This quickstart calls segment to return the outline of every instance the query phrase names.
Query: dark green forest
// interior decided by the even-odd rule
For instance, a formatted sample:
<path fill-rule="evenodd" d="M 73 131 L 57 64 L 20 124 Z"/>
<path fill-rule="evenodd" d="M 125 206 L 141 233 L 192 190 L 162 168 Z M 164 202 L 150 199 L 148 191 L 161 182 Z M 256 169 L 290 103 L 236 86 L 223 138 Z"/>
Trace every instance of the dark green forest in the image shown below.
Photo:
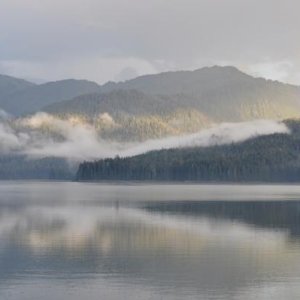
<path fill-rule="evenodd" d="M 84 181 L 97 180 L 131 180 L 176 181 L 226 182 L 247 182 L 251 181 L 278 182 L 300 182 L 300 121 L 286 121 L 287 124 L 291 130 L 291 134 L 275 134 L 257 137 L 241 143 L 203 148 L 188 148 L 154 151 L 133 157 L 123 158 L 117 157 L 113 159 L 105 159 L 93 162 L 85 162 L 80 165 L 77 174 L 77 180 Z"/>

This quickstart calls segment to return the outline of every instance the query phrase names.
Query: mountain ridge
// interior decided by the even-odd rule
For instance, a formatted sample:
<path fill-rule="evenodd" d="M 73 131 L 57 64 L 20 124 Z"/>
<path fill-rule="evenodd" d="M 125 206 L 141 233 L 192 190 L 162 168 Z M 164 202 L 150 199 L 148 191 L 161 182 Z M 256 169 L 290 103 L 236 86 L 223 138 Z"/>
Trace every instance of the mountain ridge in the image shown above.
<path fill-rule="evenodd" d="M 154 78 L 159 79 L 156 81 L 160 82 L 160 80 L 166 77 L 174 75 L 178 78 L 175 79 L 181 79 L 185 75 L 206 74 L 206 75 L 213 72 L 218 73 L 223 75 L 225 74 L 230 75 L 239 76 L 245 79 L 249 79 L 250 78 L 262 81 L 263 82 L 267 82 L 276 84 L 277 83 L 283 84 L 290 87 L 296 88 L 300 88 L 300 85 L 296 85 L 287 83 L 279 82 L 281 81 L 268 79 L 261 77 L 256 77 L 248 74 L 240 70 L 236 67 L 232 66 L 221 66 L 215 65 L 210 67 L 204 67 L 193 70 L 180 70 L 161 72 L 163 73 L 141 75 L 135 78 L 119 82 L 110 81 L 102 85 L 101 86 L 101 91 L 106 92 L 112 89 L 115 89 L 115 85 L 119 85 L 119 89 L 130 84 L 134 84 L 137 82 L 145 80 L 150 80 Z M 155 93 L 158 93 L 156 89 Z"/>
<path fill-rule="evenodd" d="M 258 119 L 267 119 L 280 120 L 292 118 L 300 118 L 300 87 L 275 81 L 268 80 L 251 76 L 233 67 L 212 66 L 190 71 L 173 71 L 156 74 L 145 75 L 119 83 L 108 83 L 101 86 L 93 82 L 80 80 L 65 80 L 36 85 L 11 95 L 4 101 L 0 99 L 0 107 L 17 116 L 31 114 L 40 111 L 44 111 L 63 119 L 72 116 L 78 117 L 95 126 L 101 135 L 109 139 L 133 140 L 134 141 L 195 132 L 214 124 L 226 122 L 240 122 Z M 111 119 L 110 126 L 102 123 L 105 116 Z"/>
<path fill-rule="evenodd" d="M 136 133 L 138 129 L 131 128 L 136 123 L 136 118 L 143 119 L 143 124 L 149 123 L 149 128 L 144 128 L 145 132 L 154 132 L 152 126 L 159 127 L 159 123 L 150 124 L 153 118 L 159 119 L 162 135 L 145 134 L 145 138 L 162 137 L 165 129 L 165 136 L 171 132 L 188 133 L 198 131 L 214 123 L 251 121 L 257 119 L 270 119 L 281 120 L 291 118 L 300 118 L 300 87 L 254 77 L 246 74 L 233 67 L 214 67 L 190 71 L 168 72 L 156 75 L 146 75 L 122 83 L 110 84 L 109 89 L 100 88 L 100 92 L 86 95 L 82 95 L 70 100 L 53 104 L 44 108 L 46 112 L 59 115 L 80 115 L 93 120 L 100 114 L 109 113 L 120 127 L 132 126 L 129 130 Z M 173 114 L 177 115 L 177 124 L 184 124 L 179 128 L 174 128 L 174 121 L 170 122 Z M 186 122 L 188 113 L 190 117 L 190 122 Z M 199 127 L 192 125 L 199 122 Z M 128 123 L 128 118 L 132 120 Z"/>
<path fill-rule="evenodd" d="M 25 89 L 29 87 L 35 86 L 35 84 L 26 80 L 14 77 L 8 75 L 0 74 L 0 99 L 15 92 Z"/>
<path fill-rule="evenodd" d="M 36 84 L 2 97 L 0 99 L 0 107 L 10 113 L 14 115 L 21 115 L 30 113 L 35 112 L 39 110 L 44 106 L 55 102 L 69 99 L 79 95 L 88 93 L 99 90 L 99 85 L 95 82 L 84 80 L 68 79 L 63 80 L 55 81 L 40 84 Z"/>

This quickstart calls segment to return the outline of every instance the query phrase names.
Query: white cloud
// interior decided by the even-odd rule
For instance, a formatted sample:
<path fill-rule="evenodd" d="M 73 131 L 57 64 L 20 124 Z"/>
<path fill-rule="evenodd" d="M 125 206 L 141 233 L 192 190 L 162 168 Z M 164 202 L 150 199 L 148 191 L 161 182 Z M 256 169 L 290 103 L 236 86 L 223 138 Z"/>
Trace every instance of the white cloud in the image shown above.
<path fill-rule="evenodd" d="M 281 133 L 288 134 L 289 130 L 284 123 L 270 120 L 258 120 L 254 121 L 237 123 L 224 123 L 211 128 L 203 130 L 197 133 L 179 137 L 172 137 L 147 141 L 128 149 L 121 153 L 122 156 L 131 156 L 136 155 L 153 150 L 189 147 L 203 147 L 241 142 L 253 137 L 272 134 L 275 133 Z"/>
<path fill-rule="evenodd" d="M 124 157 L 138 155 L 153 150 L 196 146 L 202 147 L 240 142 L 256 136 L 266 135 L 276 133 L 283 133 L 287 134 L 290 132 L 284 123 L 268 120 L 261 120 L 249 122 L 237 123 L 225 123 L 190 135 L 165 138 L 156 140 L 151 140 L 141 143 L 120 143 L 105 141 L 98 134 L 95 128 L 88 124 L 83 123 L 76 119 L 62 120 L 45 113 L 38 113 L 33 116 L 19 121 L 17 130 L 12 128 L 7 120 L 0 122 L 0 152 L 5 153 L 14 153 L 25 154 L 33 158 L 52 157 L 61 157 L 78 161 L 114 157 L 117 155 Z M 102 116 L 107 120 L 108 116 Z"/>

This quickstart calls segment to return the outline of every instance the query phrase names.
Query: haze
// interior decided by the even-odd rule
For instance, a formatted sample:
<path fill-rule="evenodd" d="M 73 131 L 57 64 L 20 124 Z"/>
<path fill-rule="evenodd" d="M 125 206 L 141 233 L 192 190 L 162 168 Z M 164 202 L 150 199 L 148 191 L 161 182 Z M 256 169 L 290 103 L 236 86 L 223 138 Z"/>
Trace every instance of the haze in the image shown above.
<path fill-rule="evenodd" d="M 0 7 L 0 73 L 21 77 L 38 82 L 68 78 L 86 78 L 101 83 L 111 80 L 123 80 L 147 73 L 156 73 L 168 70 L 193 69 L 209 65 L 233 65 L 254 75 L 296 84 L 300 84 L 300 41 L 298 37 L 300 3 L 296 0 L 279 1 L 275 0 L 158 0 L 147 1 L 143 0 L 25 0 L 2 0 Z"/>

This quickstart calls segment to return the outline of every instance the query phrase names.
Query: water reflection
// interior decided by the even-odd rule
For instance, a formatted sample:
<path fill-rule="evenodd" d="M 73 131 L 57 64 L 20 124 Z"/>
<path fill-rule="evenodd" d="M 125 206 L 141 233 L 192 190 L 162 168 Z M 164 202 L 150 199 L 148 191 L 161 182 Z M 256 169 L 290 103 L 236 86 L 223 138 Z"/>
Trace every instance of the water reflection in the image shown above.
<path fill-rule="evenodd" d="M 43 198 L 41 188 L 32 187 L 30 197 L 27 202 L 24 193 L 6 195 L 1 192 L 0 209 L 0 299 L 82 299 L 87 297 L 93 299 L 172 299 L 268 299 L 273 292 L 273 299 L 294 299 L 300 292 L 298 285 L 300 274 L 300 246 L 299 242 L 300 202 L 296 201 L 234 201 L 199 201 L 191 200 L 161 201 L 161 196 L 145 201 L 142 192 L 139 201 L 130 199 L 131 190 L 123 197 L 129 201 L 122 201 L 118 193 L 108 192 L 107 187 L 82 185 L 80 193 L 68 192 L 66 186 L 61 186 L 64 192 L 58 189 L 53 200 L 47 192 Z M 26 184 L 25 191 L 31 190 Z M 86 197 L 91 201 L 82 201 Z"/>
<path fill-rule="evenodd" d="M 199 202 L 195 201 L 186 201 L 158 202 L 149 204 L 144 207 L 151 212 L 167 213 L 176 215 L 200 217 L 206 217 L 216 219 L 227 220 L 233 222 L 237 221 L 263 228 L 278 229 L 287 230 L 292 238 L 300 238 L 300 201 L 286 201 L 278 200 L 276 201 L 244 201 L 240 202 L 220 201 L 203 201 Z"/>

